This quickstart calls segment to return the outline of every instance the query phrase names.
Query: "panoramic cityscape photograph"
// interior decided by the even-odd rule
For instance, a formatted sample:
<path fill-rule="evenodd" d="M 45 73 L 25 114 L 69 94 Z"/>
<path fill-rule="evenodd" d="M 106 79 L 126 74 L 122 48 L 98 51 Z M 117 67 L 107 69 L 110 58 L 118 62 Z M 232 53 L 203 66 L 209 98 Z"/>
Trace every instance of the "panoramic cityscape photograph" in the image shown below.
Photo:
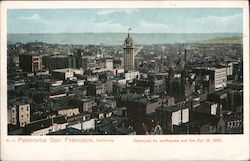
<path fill-rule="evenodd" d="M 51 135 L 150 135 L 229 134 L 244 134 L 243 85 L 243 8 L 81 8 L 73 9 L 62 8 L 58 9 L 7 9 L 7 108 L 8 135 L 30 135 L 34 136 Z"/>

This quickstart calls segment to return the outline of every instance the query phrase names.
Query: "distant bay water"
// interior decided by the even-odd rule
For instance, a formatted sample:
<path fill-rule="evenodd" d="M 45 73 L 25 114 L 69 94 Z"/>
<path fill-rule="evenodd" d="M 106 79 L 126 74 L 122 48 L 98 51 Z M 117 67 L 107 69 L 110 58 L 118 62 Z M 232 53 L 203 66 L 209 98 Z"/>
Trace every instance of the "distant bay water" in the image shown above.
<path fill-rule="evenodd" d="M 106 45 L 122 45 L 124 41 L 127 36 L 127 33 L 40 33 L 17 33 L 12 33 L 7 35 L 7 39 L 8 43 L 15 43 L 20 42 L 24 43 L 33 42 L 37 41 L 40 42 L 55 44 L 63 44 L 84 45 L 97 45 L 101 44 Z M 230 38 L 242 38 L 242 33 L 187 33 L 182 33 L 178 34 L 172 33 L 132 33 L 130 34 L 133 39 L 135 44 L 161 44 L 182 43 L 186 43 L 203 42 L 209 40 L 214 40 Z"/>

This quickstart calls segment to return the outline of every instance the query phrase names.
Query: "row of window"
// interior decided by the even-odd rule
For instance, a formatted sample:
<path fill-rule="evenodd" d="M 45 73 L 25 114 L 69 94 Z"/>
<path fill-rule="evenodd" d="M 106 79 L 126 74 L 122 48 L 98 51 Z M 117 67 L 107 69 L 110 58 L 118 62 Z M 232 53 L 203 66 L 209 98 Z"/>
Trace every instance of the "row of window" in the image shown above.
<path fill-rule="evenodd" d="M 22 119 L 24 116 L 25 115 L 21 115 Z M 27 117 L 29 117 L 29 114 L 27 114 Z"/>
<path fill-rule="evenodd" d="M 23 111 L 24 109 L 22 106 L 21 110 Z M 28 112 L 29 110 L 29 108 L 25 108 L 27 109 Z M 14 108 L 13 111 L 14 113 Z"/>
<path fill-rule="evenodd" d="M 13 108 L 12 113 L 15 113 L 17 111 L 14 109 Z M 21 110 L 23 111 L 24 110 L 22 106 Z M 29 111 L 29 108 L 27 108 L 27 111 Z"/>

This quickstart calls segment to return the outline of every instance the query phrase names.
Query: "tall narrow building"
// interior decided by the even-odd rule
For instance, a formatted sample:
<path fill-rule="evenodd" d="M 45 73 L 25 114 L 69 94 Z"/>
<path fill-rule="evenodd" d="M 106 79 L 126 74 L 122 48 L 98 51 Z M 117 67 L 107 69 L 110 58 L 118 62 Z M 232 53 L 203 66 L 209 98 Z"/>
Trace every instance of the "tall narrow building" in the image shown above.
<path fill-rule="evenodd" d="M 134 68 L 134 48 L 133 41 L 128 32 L 128 36 L 125 40 L 123 48 L 124 50 L 124 68 L 126 71 L 131 70 L 135 69 Z"/>

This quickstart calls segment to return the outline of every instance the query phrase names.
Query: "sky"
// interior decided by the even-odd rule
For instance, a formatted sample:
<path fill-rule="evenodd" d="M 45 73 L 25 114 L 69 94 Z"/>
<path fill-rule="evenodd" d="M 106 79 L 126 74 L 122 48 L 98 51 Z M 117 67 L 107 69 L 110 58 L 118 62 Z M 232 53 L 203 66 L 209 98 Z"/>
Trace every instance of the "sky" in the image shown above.
<path fill-rule="evenodd" d="M 7 29 L 8 33 L 87 33 L 91 32 L 95 33 L 116 32 L 127 32 L 129 28 L 133 28 L 131 32 L 138 33 L 243 33 L 243 17 L 241 8 L 154 8 L 116 9 L 112 8 L 102 9 L 97 9 L 91 8 L 93 9 L 9 9 L 7 13 Z"/>

